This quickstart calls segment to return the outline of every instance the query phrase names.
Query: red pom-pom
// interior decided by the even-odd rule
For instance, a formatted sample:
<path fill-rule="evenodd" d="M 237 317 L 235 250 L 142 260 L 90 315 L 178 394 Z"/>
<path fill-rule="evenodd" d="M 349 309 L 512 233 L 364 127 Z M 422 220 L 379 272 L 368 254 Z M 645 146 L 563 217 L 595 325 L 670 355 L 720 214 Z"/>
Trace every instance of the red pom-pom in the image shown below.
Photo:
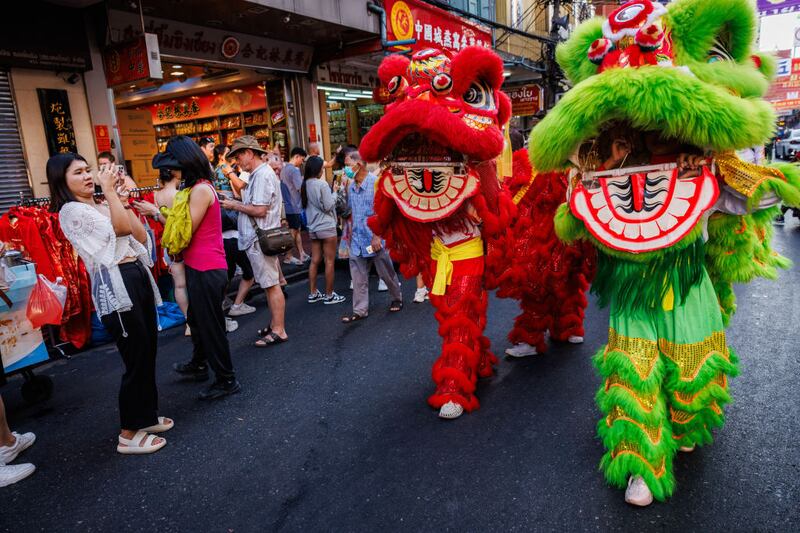
<path fill-rule="evenodd" d="M 761 69 L 762 65 L 762 60 L 760 56 L 756 55 L 752 55 L 751 58 L 756 68 Z"/>
<path fill-rule="evenodd" d="M 602 63 L 603 59 L 608 53 L 614 49 L 614 44 L 610 39 L 604 38 L 599 38 L 592 43 L 588 52 L 588 56 L 591 62 L 598 65 Z"/>

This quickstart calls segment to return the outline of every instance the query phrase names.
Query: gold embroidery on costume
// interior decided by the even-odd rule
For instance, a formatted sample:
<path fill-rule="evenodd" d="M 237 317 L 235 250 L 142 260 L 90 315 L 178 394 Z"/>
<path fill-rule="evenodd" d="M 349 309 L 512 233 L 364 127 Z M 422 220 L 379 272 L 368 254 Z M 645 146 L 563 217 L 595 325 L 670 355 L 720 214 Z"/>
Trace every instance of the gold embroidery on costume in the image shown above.
<path fill-rule="evenodd" d="M 701 393 L 709 389 L 710 385 L 716 385 L 726 390 L 727 388 L 727 377 L 722 373 L 720 373 L 709 382 L 709 386 L 705 387 L 693 394 L 689 393 L 683 393 L 679 391 L 674 392 L 675 399 L 679 402 L 687 405 L 692 403 Z"/>
<path fill-rule="evenodd" d="M 658 344 L 661 352 L 679 367 L 681 381 L 690 382 L 696 378 L 700 370 L 707 360 L 716 353 L 729 360 L 729 355 L 724 332 L 715 332 L 711 336 L 700 342 L 688 344 L 680 344 L 661 339 Z"/>
<path fill-rule="evenodd" d="M 657 445 L 661 440 L 662 428 L 658 427 L 658 428 L 646 426 L 642 423 L 630 418 L 620 406 L 614 406 L 612 410 L 607 417 L 606 420 L 608 427 L 612 427 L 613 423 L 619 420 L 628 422 L 635 425 L 647 435 L 653 445 Z"/>
<path fill-rule="evenodd" d="M 609 328 L 609 338 L 605 349 L 604 356 L 613 351 L 617 351 L 623 353 L 631 362 L 640 378 L 644 381 L 651 374 L 659 355 L 657 342 L 649 339 L 629 337 L 622 335 L 617 332 L 613 328 Z"/>
<path fill-rule="evenodd" d="M 656 468 L 646 459 L 644 458 L 636 444 L 629 442 L 622 442 L 611 452 L 612 459 L 615 459 L 624 454 L 632 455 L 642 461 L 652 472 L 656 478 L 660 478 L 665 472 L 665 458 L 662 457 L 660 466 Z"/>
<path fill-rule="evenodd" d="M 607 393 L 612 387 L 617 387 L 621 388 L 631 395 L 640 405 L 642 409 L 649 413 L 654 407 L 656 403 L 656 395 L 654 394 L 649 396 L 637 394 L 630 385 L 623 381 L 620 377 L 615 374 L 606 380 L 605 389 Z"/>
<path fill-rule="evenodd" d="M 682 424 L 687 424 L 696 417 L 696 413 L 691 413 L 681 410 L 677 410 L 670 408 L 671 419 L 673 423 Z"/>
<path fill-rule="evenodd" d="M 749 198 L 753 196 L 761 184 L 768 180 L 777 178 L 785 181 L 785 177 L 778 169 L 756 165 L 742 160 L 733 152 L 728 152 L 716 156 L 715 160 L 719 173 L 729 187 Z"/>

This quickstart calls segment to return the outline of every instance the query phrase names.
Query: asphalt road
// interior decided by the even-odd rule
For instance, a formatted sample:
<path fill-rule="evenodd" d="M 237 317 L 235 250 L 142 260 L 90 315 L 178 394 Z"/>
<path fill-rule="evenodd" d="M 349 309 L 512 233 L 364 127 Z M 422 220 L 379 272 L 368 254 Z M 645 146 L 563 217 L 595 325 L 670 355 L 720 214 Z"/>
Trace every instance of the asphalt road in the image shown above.
<path fill-rule="evenodd" d="M 606 341 L 606 314 L 592 306 L 588 314 L 586 344 L 579 346 L 556 345 L 548 355 L 517 361 L 501 360 L 496 377 L 480 383 L 481 410 L 453 422 L 440 421 L 424 401 L 432 389 L 429 370 L 439 345 L 430 304 L 412 304 L 413 281 L 403 283 L 407 304 L 401 313 L 389 315 L 387 294 L 374 292 L 370 319 L 345 328 L 338 319 L 350 306 L 305 303 L 306 283 L 291 285 L 287 311 L 290 342 L 270 349 L 253 349 L 254 331 L 266 323 L 263 297 L 256 300 L 259 313 L 240 319 L 241 328 L 229 336 L 243 392 L 211 405 L 194 399 L 200 385 L 177 382 L 169 367 L 189 356 L 190 346 L 179 328 L 162 334 L 158 376 L 162 414 L 176 418 L 165 449 L 153 456 L 129 457 L 114 453 L 117 425 L 116 394 L 122 363 L 110 345 L 56 364 L 44 371 L 55 380 L 55 396 L 45 404 L 27 408 L 21 399 L 16 378 L 3 391 L 13 429 L 37 432 L 38 442 L 22 457 L 38 466 L 35 476 L 0 491 L 0 531 L 203 531 L 583 531 L 797 531 L 800 523 L 800 424 L 798 417 L 800 358 L 796 312 L 800 307 L 800 269 L 782 273 L 777 283 L 762 280 L 738 289 L 740 308 L 729 331 L 730 342 L 741 357 L 741 376 L 732 381 L 733 404 L 727 410 L 728 421 L 713 445 L 676 459 L 678 491 L 669 502 L 638 510 L 623 503 L 623 492 L 606 487 L 597 468 L 603 450 L 594 432 L 599 415 L 592 398 L 600 382 L 590 363 L 590 355 Z M 492 299 L 487 331 L 498 354 L 506 347 L 505 334 L 516 312 L 516 302 Z M 776 231 L 775 247 L 800 265 L 800 228 L 795 218 Z M 338 272 L 338 292 L 349 295 L 346 273 Z"/>

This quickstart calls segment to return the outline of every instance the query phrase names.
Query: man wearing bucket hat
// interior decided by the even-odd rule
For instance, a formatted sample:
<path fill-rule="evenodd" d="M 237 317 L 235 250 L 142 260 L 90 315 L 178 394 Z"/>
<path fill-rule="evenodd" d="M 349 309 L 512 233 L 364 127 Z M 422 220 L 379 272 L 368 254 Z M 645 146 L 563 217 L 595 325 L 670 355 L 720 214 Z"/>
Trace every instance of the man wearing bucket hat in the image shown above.
<path fill-rule="evenodd" d="M 259 331 L 259 338 L 254 346 L 265 347 L 285 342 L 288 338 L 285 328 L 284 318 L 285 312 L 285 300 L 280 284 L 281 273 L 278 256 L 265 256 L 261 251 L 255 231 L 254 224 L 263 230 L 273 229 L 281 226 L 281 208 L 283 204 L 280 188 L 280 182 L 271 167 L 262 160 L 261 155 L 268 153 L 258 142 L 254 136 L 247 135 L 235 139 L 229 155 L 234 158 L 243 170 L 250 173 L 249 183 L 241 192 L 242 200 L 223 200 L 222 207 L 237 211 L 243 215 L 238 217 L 239 249 L 244 250 L 252 266 L 255 279 L 261 287 L 265 289 L 272 321 L 267 328 Z"/>

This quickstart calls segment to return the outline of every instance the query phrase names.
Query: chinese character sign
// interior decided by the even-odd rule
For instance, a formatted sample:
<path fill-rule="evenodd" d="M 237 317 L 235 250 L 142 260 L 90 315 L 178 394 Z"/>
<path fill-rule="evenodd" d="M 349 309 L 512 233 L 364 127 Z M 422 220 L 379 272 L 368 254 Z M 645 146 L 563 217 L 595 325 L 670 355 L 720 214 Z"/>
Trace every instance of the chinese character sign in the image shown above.
<path fill-rule="evenodd" d="M 463 47 L 475 45 L 492 48 L 493 43 L 491 30 L 484 26 L 473 23 L 444 10 L 417 0 L 385 0 L 384 5 L 387 15 L 387 39 L 392 40 L 416 39 L 416 43 L 409 48 L 416 50 L 432 47 L 458 53 Z M 397 47 L 401 49 L 408 47 Z"/>
<path fill-rule="evenodd" d="M 50 155 L 72 152 L 77 154 L 77 149 L 68 98 L 67 90 L 49 89 L 37 89 L 45 130 Z"/>

